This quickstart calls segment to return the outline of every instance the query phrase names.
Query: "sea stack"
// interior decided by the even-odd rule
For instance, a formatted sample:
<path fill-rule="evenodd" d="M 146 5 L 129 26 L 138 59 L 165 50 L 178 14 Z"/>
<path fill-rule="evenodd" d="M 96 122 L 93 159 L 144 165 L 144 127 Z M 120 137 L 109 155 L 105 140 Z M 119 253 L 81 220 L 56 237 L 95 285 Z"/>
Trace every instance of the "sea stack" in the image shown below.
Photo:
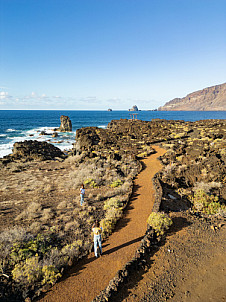
<path fill-rule="evenodd" d="M 130 111 L 138 111 L 138 108 L 135 104 L 131 109 L 127 110 Z"/>
<path fill-rule="evenodd" d="M 60 118 L 61 122 L 60 128 L 58 130 L 61 132 L 71 132 L 72 130 L 72 124 L 70 118 L 67 116 L 62 115 Z"/>

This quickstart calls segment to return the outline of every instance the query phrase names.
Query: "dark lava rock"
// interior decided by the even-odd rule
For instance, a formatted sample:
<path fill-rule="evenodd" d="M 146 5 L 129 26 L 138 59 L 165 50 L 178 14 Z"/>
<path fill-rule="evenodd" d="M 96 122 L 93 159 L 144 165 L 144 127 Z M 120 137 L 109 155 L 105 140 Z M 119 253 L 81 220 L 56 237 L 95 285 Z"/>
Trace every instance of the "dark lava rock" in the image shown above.
<path fill-rule="evenodd" d="M 70 118 L 67 116 L 62 115 L 60 118 L 61 122 L 60 128 L 58 130 L 61 132 L 71 132 L 72 130 L 72 124 Z"/>
<path fill-rule="evenodd" d="M 64 153 L 58 148 L 46 142 L 39 142 L 35 140 L 31 140 L 31 141 L 18 142 L 14 144 L 13 149 L 13 154 L 9 156 L 15 160 L 19 159 L 34 160 L 44 160 L 53 159 L 57 157 L 64 157 Z"/>
<path fill-rule="evenodd" d="M 76 151 L 82 152 L 80 151 L 90 150 L 92 146 L 97 145 L 98 145 L 100 141 L 100 137 L 97 132 L 97 129 L 99 128 L 93 127 L 89 127 L 85 128 L 82 128 L 77 130 L 76 133 Z"/>
<path fill-rule="evenodd" d="M 42 132 L 38 135 L 46 135 L 48 134 L 44 131 L 40 131 Z"/>

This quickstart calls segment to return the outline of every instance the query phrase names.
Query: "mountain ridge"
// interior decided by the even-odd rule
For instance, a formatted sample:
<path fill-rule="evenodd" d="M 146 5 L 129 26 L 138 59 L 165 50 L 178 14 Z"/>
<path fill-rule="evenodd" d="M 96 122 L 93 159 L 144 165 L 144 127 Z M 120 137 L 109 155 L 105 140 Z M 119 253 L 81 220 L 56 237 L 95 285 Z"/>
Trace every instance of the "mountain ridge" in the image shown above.
<path fill-rule="evenodd" d="M 221 84 L 209 87 L 193 92 L 182 98 L 175 98 L 172 100 L 165 103 L 165 105 L 158 108 L 158 111 L 226 111 L 226 83 Z"/>

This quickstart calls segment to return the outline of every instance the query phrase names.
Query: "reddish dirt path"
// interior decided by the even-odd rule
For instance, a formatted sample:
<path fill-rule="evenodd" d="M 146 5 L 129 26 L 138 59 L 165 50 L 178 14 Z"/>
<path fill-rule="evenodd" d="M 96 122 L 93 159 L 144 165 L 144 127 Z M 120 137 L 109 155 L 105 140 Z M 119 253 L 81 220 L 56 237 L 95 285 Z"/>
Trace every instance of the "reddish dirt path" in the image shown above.
<path fill-rule="evenodd" d="M 79 264 L 71 269 L 67 278 L 58 283 L 39 301 L 46 302 L 89 302 L 96 297 L 97 294 L 107 286 L 109 282 L 115 275 L 119 269 L 121 269 L 126 262 L 132 259 L 139 244 L 141 239 L 144 235 L 147 227 L 146 221 L 152 210 L 154 199 L 154 191 L 151 179 L 161 168 L 161 163 L 157 158 L 165 153 L 165 150 L 156 146 L 155 149 L 157 153 L 150 156 L 142 161 L 143 169 L 135 180 L 134 191 L 130 204 L 125 212 L 124 216 L 117 225 L 116 229 L 114 232 L 103 245 L 103 257 L 96 259 L 93 253 L 78 263 Z"/>

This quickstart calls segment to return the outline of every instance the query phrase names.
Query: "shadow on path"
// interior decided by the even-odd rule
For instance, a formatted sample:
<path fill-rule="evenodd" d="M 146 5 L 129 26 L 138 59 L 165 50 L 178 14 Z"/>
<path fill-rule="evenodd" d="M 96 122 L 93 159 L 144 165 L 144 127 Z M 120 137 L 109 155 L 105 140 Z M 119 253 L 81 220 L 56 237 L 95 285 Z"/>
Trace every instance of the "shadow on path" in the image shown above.
<path fill-rule="evenodd" d="M 142 236 L 140 237 L 139 237 L 128 242 L 123 244 L 111 249 L 104 252 L 103 251 L 103 255 L 108 255 L 120 249 L 130 245 L 137 242 L 142 241 L 140 240 L 144 237 Z"/>
<path fill-rule="evenodd" d="M 91 257 L 86 256 L 86 257 L 79 261 L 79 263 L 69 270 L 61 280 L 63 281 L 64 280 L 71 276 L 75 276 L 80 274 L 85 267 L 90 263 L 96 260 L 96 258 L 95 256 Z M 103 254 L 101 255 L 105 256 L 109 255 L 123 248 L 140 241 L 144 237 L 142 236 L 137 238 L 120 245 L 103 252 Z M 111 244 L 103 244 L 103 248 L 104 248 L 110 245 Z"/>
<path fill-rule="evenodd" d="M 115 302 L 113 301 L 121 302 L 128 297 L 129 297 L 130 293 L 130 289 L 131 289 L 138 285 L 139 281 L 140 281 L 144 278 L 143 277 L 147 270 L 149 270 L 154 262 L 153 258 L 154 254 L 158 252 L 160 248 L 164 246 L 166 244 L 167 238 L 168 237 L 178 232 L 184 228 L 188 227 L 191 223 L 185 218 L 181 217 L 175 217 L 171 220 L 173 220 L 173 225 L 170 229 L 166 237 L 164 238 L 159 242 L 155 244 L 149 254 L 146 254 L 145 258 L 146 262 L 146 266 L 145 268 L 141 267 L 136 270 L 133 271 L 129 276 L 126 282 L 122 284 L 121 288 L 119 288 L 117 292 L 109 299 L 109 302 Z"/>

